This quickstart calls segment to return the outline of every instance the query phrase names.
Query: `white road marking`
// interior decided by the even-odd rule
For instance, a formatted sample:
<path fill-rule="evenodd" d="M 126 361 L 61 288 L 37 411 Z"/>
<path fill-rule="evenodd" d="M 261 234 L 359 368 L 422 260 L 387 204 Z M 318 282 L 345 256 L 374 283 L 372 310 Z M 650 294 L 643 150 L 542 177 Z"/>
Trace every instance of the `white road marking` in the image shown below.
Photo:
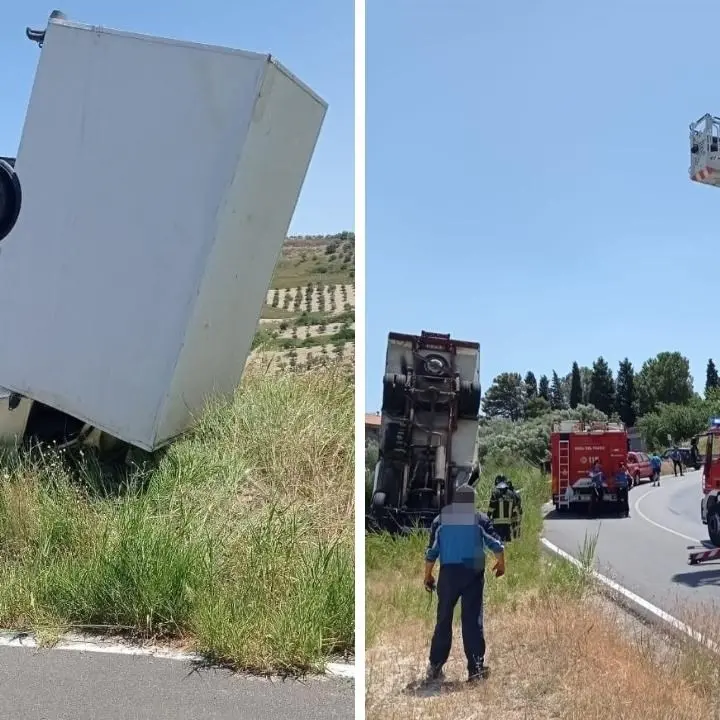
<path fill-rule="evenodd" d="M 720 653 L 720 645 L 706 637 L 686 624 L 624 587 L 609 578 L 594 570 L 588 570 L 592 577 L 615 592 L 621 595 L 634 604 L 667 623 L 672 627 L 716 653 Z M 579 568 L 583 569 L 583 564 L 576 558 L 544 538 L 541 538 L 541 543 L 552 552 Z"/>
<path fill-rule="evenodd" d="M 644 520 L 648 523 L 660 529 L 692 542 L 699 545 L 703 542 L 696 538 L 692 537 L 656 522 L 643 513 L 640 509 L 640 504 L 643 499 L 653 492 L 652 490 L 648 490 L 634 502 L 634 511 Z"/>
<path fill-rule="evenodd" d="M 116 643 L 84 636 L 77 637 L 67 636 L 54 645 L 48 646 L 48 650 L 74 651 L 150 657 L 169 660 L 192 662 L 200 662 L 204 660 L 203 656 L 195 653 L 172 650 L 156 646 L 144 646 Z M 22 632 L 2 631 L 0 635 L 0 647 L 27 648 L 39 649 L 41 646 L 33 635 Z M 355 678 L 355 665 L 343 663 L 327 663 L 325 674 L 339 677 L 350 678 Z"/>

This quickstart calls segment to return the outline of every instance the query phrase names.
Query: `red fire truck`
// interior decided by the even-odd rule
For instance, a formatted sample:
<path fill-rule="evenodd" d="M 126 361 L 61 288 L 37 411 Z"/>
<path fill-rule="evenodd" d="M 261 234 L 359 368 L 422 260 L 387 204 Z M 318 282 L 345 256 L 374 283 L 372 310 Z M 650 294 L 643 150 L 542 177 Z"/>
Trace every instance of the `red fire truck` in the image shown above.
<path fill-rule="evenodd" d="M 703 466 L 703 476 L 701 508 L 701 521 L 708 526 L 709 543 L 698 546 L 688 546 L 690 564 L 695 565 L 699 563 L 720 559 L 720 418 L 711 418 L 709 430 L 693 440 L 697 442 L 700 438 L 705 438 L 705 456 Z"/>
<path fill-rule="evenodd" d="M 626 462 L 628 451 L 628 439 L 625 427 L 621 423 L 562 421 L 553 426 L 551 437 L 551 469 L 553 502 L 558 512 L 581 506 L 588 507 L 593 497 L 593 486 L 589 475 L 594 462 L 599 462 L 605 479 L 603 486 L 603 504 L 617 504 L 619 512 L 623 507 L 617 491 L 615 476 L 622 464 Z"/>
<path fill-rule="evenodd" d="M 703 465 L 703 482 L 702 486 L 703 496 L 701 502 L 701 521 L 708 526 L 708 533 L 711 546 L 688 547 L 690 564 L 711 560 L 716 560 L 720 555 L 720 503 L 718 499 L 720 495 L 720 418 L 713 418 L 710 422 L 710 426 L 707 432 L 699 436 L 694 440 L 705 439 L 705 459 Z"/>

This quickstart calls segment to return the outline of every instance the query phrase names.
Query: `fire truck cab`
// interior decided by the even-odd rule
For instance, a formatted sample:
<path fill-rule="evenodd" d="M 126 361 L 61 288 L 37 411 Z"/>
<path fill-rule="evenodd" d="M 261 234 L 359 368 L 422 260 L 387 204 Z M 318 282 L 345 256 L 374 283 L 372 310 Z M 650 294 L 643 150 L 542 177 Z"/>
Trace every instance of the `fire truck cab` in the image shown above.
<path fill-rule="evenodd" d="M 713 545 L 720 547 L 720 504 L 718 500 L 720 493 L 720 418 L 713 418 L 710 423 L 710 427 L 707 432 L 698 437 L 705 438 L 705 457 L 703 465 L 703 482 L 702 486 L 703 494 L 701 502 L 701 521 L 708 526 L 709 539 Z"/>
<path fill-rule="evenodd" d="M 626 462 L 628 450 L 628 439 L 625 427 L 621 423 L 597 422 L 560 421 L 553 426 L 551 437 L 551 471 L 553 504 L 558 511 L 568 510 L 574 507 L 589 507 L 593 493 L 590 471 L 595 461 L 599 462 L 605 479 L 603 485 L 603 504 L 617 504 L 620 511 L 621 499 L 617 491 L 615 476 L 621 466 Z"/>

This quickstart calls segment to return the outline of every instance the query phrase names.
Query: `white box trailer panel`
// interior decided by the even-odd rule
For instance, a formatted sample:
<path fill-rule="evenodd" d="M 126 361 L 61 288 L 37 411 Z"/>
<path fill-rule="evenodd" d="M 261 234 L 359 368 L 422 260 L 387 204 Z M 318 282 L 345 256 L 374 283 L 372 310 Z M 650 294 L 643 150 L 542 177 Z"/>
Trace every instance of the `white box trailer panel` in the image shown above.
<path fill-rule="evenodd" d="M 312 156 L 327 107 L 323 101 L 268 56 L 51 20 L 46 32 L 15 166 L 23 191 L 23 206 L 16 227 L 0 246 L 0 326 L 6 339 L 0 358 L 0 384 L 70 414 L 138 447 L 152 450 L 187 429 L 211 393 L 229 393 L 239 384 L 265 296 Z"/>

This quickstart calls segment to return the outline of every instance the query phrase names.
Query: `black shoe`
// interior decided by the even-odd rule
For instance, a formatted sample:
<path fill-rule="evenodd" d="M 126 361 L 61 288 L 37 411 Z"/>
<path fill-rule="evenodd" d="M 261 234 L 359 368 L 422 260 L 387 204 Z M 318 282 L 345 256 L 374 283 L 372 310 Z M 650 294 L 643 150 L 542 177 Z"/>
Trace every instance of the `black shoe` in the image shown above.
<path fill-rule="evenodd" d="M 441 665 L 435 665 L 429 664 L 427 669 L 425 678 L 426 682 L 431 682 L 444 679 L 443 666 Z"/>
<path fill-rule="evenodd" d="M 468 683 L 472 683 L 480 681 L 486 679 L 489 675 L 489 668 L 483 665 L 478 670 L 469 671 L 468 679 Z"/>

